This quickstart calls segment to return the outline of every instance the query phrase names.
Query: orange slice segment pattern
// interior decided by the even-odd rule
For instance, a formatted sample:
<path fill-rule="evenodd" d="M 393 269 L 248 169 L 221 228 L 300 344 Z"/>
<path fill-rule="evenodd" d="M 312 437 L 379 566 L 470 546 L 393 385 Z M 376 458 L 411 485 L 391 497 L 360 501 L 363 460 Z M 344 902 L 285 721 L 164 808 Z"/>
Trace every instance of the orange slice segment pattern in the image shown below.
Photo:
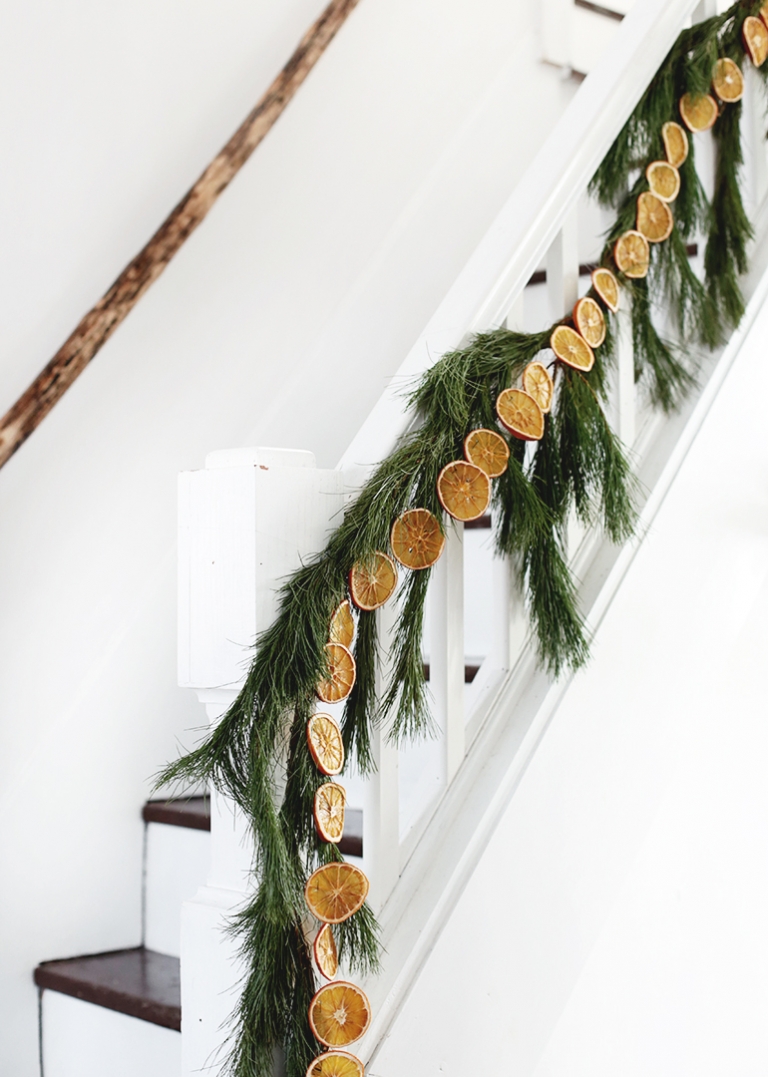
<path fill-rule="evenodd" d="M 464 522 L 476 519 L 485 513 L 490 503 L 491 485 L 488 475 L 479 467 L 471 463 L 462 460 L 451 462 L 442 469 L 437 479 L 437 492 L 441 505 L 453 518 Z"/>
<path fill-rule="evenodd" d="M 544 414 L 549 413 L 552 403 L 554 392 L 554 384 L 552 378 L 547 369 L 542 363 L 535 361 L 528 364 L 522 373 L 522 383 L 524 391 L 534 399 Z"/>
<path fill-rule="evenodd" d="M 368 561 L 355 564 L 349 574 L 349 588 L 353 603 L 361 610 L 370 611 L 384 605 L 394 592 L 397 585 L 397 572 L 394 562 L 384 553 L 377 550 Z"/>
<path fill-rule="evenodd" d="M 599 347 L 605 339 L 606 331 L 605 320 L 601 309 L 595 300 L 588 296 L 578 300 L 574 307 L 573 318 L 577 330 L 591 348 Z"/>
<path fill-rule="evenodd" d="M 674 167 L 679 169 L 687 158 L 689 151 L 688 137 L 685 129 L 672 120 L 662 126 L 662 138 L 668 163 Z"/>
<path fill-rule="evenodd" d="M 325 645 L 326 660 L 328 668 L 328 676 L 316 686 L 316 694 L 321 701 L 327 703 L 335 703 L 346 699 L 354 686 L 356 675 L 355 661 L 350 651 L 341 644 L 330 643 Z"/>
<path fill-rule="evenodd" d="M 496 401 L 496 409 L 499 419 L 504 427 L 518 439 L 526 441 L 540 440 L 544 432 L 544 413 L 535 398 L 524 390 L 516 389 L 506 389 L 501 392 Z"/>
<path fill-rule="evenodd" d="M 677 198 L 680 188 L 680 176 L 678 170 L 666 161 L 654 161 L 646 168 L 646 177 L 649 183 L 651 192 L 663 201 L 668 203 L 673 201 Z"/>
<path fill-rule="evenodd" d="M 315 961 L 320 972 L 327 980 L 333 980 L 338 972 L 338 954 L 332 929 L 329 924 L 323 924 L 315 938 L 313 946 Z"/>
<path fill-rule="evenodd" d="M 354 639 L 355 624 L 349 601 L 345 599 L 335 610 L 331 619 L 329 631 L 329 641 L 333 643 L 339 643 L 349 649 Z"/>
<path fill-rule="evenodd" d="M 325 775 L 332 776 L 341 772 L 344 764 L 344 749 L 342 736 L 338 725 L 331 715 L 321 713 L 317 713 L 310 718 L 307 724 L 307 736 L 308 746 L 314 762 L 320 772 Z"/>
<path fill-rule="evenodd" d="M 742 38 L 744 46 L 754 66 L 760 67 L 768 57 L 768 29 L 762 19 L 752 16 L 747 16 L 742 25 Z"/>
<path fill-rule="evenodd" d="M 419 570 L 427 568 L 435 564 L 442 554 L 445 543 L 445 537 L 442 533 L 438 519 L 426 509 L 411 509 L 402 514 L 392 526 L 390 540 L 393 553 L 398 562 L 408 569 Z"/>
<path fill-rule="evenodd" d="M 319 868 L 310 876 L 305 888 L 305 900 L 312 915 L 321 922 L 335 924 L 345 921 L 361 908 L 367 896 L 369 886 L 368 879 L 360 869 L 353 865 L 345 862 L 326 864 Z"/>
<path fill-rule="evenodd" d="M 661 242 L 667 239 L 671 233 L 675 222 L 668 204 L 650 192 L 644 192 L 637 198 L 637 210 L 636 229 L 650 242 Z"/>
<path fill-rule="evenodd" d="M 647 239 L 639 231 L 630 230 L 619 237 L 614 246 L 614 259 L 618 269 L 628 277 L 635 279 L 644 278 L 648 273 L 650 253 Z"/>
<path fill-rule="evenodd" d="M 361 989 L 354 985 L 343 981 L 337 981 L 321 987 L 310 1003 L 309 1014 L 310 1026 L 315 1037 L 322 1043 L 330 1047 L 344 1047 L 358 1040 L 366 1031 L 371 1019 L 370 1006 L 367 998 Z"/>
<path fill-rule="evenodd" d="M 354 1056 L 344 1051 L 330 1051 L 315 1058 L 307 1070 L 306 1077 L 364 1077 L 364 1068 L 362 1062 Z"/>
<path fill-rule="evenodd" d="M 619 310 L 620 300 L 619 284 L 613 273 L 605 267 L 599 267 L 593 271 L 591 278 L 592 285 L 600 298 L 614 314 Z"/>
<path fill-rule="evenodd" d="M 695 95 L 686 92 L 680 100 L 679 105 L 681 117 L 686 127 L 693 132 L 709 130 L 718 118 L 718 107 L 714 98 L 710 94 Z"/>
<path fill-rule="evenodd" d="M 713 89 L 717 97 L 725 103 L 735 103 L 743 98 L 744 88 L 744 82 L 742 72 L 736 63 L 731 58 L 721 58 L 716 62 L 712 82 Z"/>
<path fill-rule="evenodd" d="M 346 791 L 341 785 L 331 782 L 323 784 L 316 792 L 314 799 L 314 816 L 317 833 L 324 842 L 338 844 L 343 834 L 345 817 Z"/>
<path fill-rule="evenodd" d="M 553 332 L 550 338 L 550 346 L 558 358 L 569 366 L 582 371 L 590 371 L 594 363 L 594 354 L 590 346 L 577 331 L 568 326 L 560 325 Z"/>
<path fill-rule="evenodd" d="M 483 470 L 489 478 L 496 478 L 503 474 L 507 467 L 510 455 L 509 446 L 503 437 L 495 431 L 481 428 L 470 432 L 464 440 L 464 453 L 467 461 Z"/>

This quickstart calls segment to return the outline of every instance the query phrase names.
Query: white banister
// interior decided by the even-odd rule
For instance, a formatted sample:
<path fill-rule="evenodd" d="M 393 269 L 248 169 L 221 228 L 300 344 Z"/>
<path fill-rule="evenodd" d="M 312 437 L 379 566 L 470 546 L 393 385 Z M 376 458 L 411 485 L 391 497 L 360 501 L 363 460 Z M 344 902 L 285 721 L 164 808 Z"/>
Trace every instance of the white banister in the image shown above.
<path fill-rule="evenodd" d="M 432 621 L 430 635 L 430 692 L 434 699 L 436 716 L 442 732 L 444 743 L 445 782 L 450 783 L 462 762 L 465 752 L 464 680 L 464 583 L 463 524 L 449 521 L 446 531 L 446 542 L 443 554 L 434 569 L 430 596 Z"/>

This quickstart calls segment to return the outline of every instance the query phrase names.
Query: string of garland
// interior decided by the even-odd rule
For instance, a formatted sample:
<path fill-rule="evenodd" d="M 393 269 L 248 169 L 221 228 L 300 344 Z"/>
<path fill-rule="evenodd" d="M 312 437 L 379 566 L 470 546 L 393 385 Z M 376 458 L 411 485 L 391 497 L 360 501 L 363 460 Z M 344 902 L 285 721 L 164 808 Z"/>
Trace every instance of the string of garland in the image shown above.
<path fill-rule="evenodd" d="M 337 1073 L 317 1059 L 332 1055 L 309 1016 L 318 988 L 313 960 L 306 885 L 320 867 L 344 862 L 334 841 L 324 840 L 315 821 L 316 797 L 329 789 L 330 768 L 321 769 L 307 741 L 308 723 L 316 719 L 318 685 L 332 685 L 337 672 L 329 650 L 329 625 L 347 599 L 351 568 L 375 577 L 376 557 L 391 552 L 392 524 L 411 509 L 427 510 L 444 527 L 439 480 L 463 456 L 468 433 L 485 429 L 503 441 L 508 460 L 492 487 L 496 551 L 510 558 L 526 600 L 538 659 L 554 676 L 587 661 L 588 640 L 566 554 L 566 526 L 571 514 L 620 543 L 632 535 L 635 524 L 634 481 L 625 452 L 605 417 L 608 377 L 614 357 L 615 318 L 607 289 L 593 286 L 588 298 L 604 313 L 605 335 L 590 364 L 550 344 L 572 339 L 569 319 L 533 335 L 500 328 L 478 335 L 464 348 L 445 355 L 420 379 L 407 403 L 419 422 L 373 473 L 323 551 L 294 574 L 280 591 L 278 617 L 261 637 L 240 695 L 197 749 L 163 769 L 157 786 L 207 783 L 234 799 L 250 822 L 256 846 L 256 893 L 231 926 L 242 944 L 248 970 L 229 1041 L 228 1072 L 237 1077 L 272 1077 L 275 1049 L 284 1050 L 287 1077 Z M 709 95 L 714 71 L 724 77 L 724 59 L 741 69 L 745 47 L 764 79 L 768 32 L 758 18 L 761 4 L 741 1 L 726 12 L 682 32 L 591 181 L 592 195 L 617 211 L 601 257 L 601 268 L 620 282 L 622 302 L 631 300 L 636 376 L 656 406 L 669 412 L 696 383 L 691 348 L 716 346 L 740 320 L 745 306 L 739 286 L 751 230 L 739 189 L 741 104 L 718 102 Z M 391 717 L 391 736 L 400 744 L 429 732 L 430 716 L 422 653 L 424 605 L 431 567 L 409 572 L 401 584 L 390 681 L 376 698 L 377 622 L 374 609 L 358 610 L 351 687 L 340 728 L 347 765 L 355 764 L 364 775 L 372 770 L 371 735 L 374 724 Z M 693 139 L 678 166 L 680 182 L 672 231 L 649 246 L 639 229 L 641 204 L 652 211 L 646 228 L 663 227 L 665 217 L 648 195 L 647 164 L 670 159 L 664 129 L 674 138 L 682 100 L 690 105 L 689 128 L 712 126 L 717 150 L 714 196 L 709 203 L 695 169 Z M 501 434 L 495 408 L 533 365 L 552 370 L 554 397 L 532 455 L 521 438 L 533 436 L 517 412 Z M 378 968 L 377 925 L 361 888 L 356 912 L 334 924 L 329 942 L 351 973 L 369 974 Z M 703 282 L 692 271 L 686 245 L 700 234 L 706 237 Z M 678 345 L 663 337 L 654 321 L 654 309 L 672 317 Z"/>

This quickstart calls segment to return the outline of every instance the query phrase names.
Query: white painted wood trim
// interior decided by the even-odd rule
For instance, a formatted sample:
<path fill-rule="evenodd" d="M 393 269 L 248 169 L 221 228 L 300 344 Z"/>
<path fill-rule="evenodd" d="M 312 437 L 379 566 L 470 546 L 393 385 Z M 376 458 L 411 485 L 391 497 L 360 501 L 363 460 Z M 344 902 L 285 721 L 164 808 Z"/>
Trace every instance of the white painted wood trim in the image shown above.
<path fill-rule="evenodd" d="M 339 463 L 340 469 L 356 465 L 371 466 L 387 455 L 410 420 L 403 410 L 402 389 L 444 353 L 462 344 L 470 333 L 500 325 L 584 191 L 590 179 L 667 52 L 672 41 L 695 7 L 695 0 L 646 0 L 637 4 L 619 27 L 614 46 L 580 87 L 574 99 L 393 378 Z"/>

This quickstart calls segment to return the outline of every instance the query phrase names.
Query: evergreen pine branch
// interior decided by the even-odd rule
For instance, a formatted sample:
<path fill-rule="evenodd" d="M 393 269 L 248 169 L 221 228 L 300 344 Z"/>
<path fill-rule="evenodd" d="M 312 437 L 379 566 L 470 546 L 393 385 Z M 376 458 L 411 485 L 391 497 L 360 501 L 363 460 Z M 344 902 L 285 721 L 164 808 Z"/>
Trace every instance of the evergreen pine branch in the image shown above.
<path fill-rule="evenodd" d="M 685 396 L 695 384 L 695 379 L 683 362 L 678 349 L 669 342 L 662 339 L 652 321 L 650 300 L 647 280 L 641 279 L 632 282 L 632 333 L 635 363 L 635 378 L 645 386 L 653 404 L 668 413 L 677 409 Z"/>

